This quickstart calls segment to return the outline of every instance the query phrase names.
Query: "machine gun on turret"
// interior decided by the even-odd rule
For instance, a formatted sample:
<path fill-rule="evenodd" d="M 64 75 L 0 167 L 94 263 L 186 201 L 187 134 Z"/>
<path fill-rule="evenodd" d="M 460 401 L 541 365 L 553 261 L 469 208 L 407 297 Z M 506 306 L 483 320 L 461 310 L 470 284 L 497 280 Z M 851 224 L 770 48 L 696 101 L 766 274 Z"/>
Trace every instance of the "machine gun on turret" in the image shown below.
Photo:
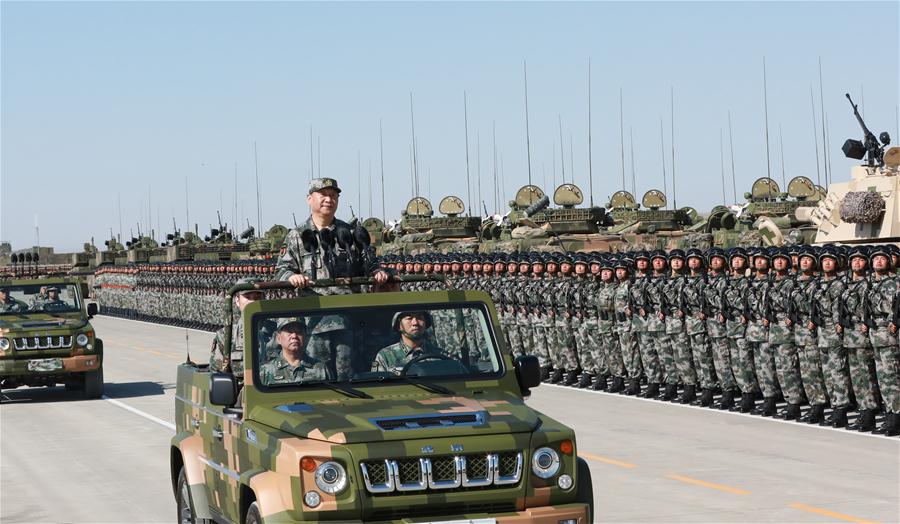
<path fill-rule="evenodd" d="M 884 167 L 884 148 L 890 144 L 890 135 L 886 132 L 882 132 L 878 138 L 868 129 L 848 92 L 845 95 L 852 107 L 856 118 L 864 134 L 864 141 L 850 139 L 846 140 L 842 148 L 846 157 L 858 160 L 860 160 L 867 155 L 867 165 L 870 167 Z"/>

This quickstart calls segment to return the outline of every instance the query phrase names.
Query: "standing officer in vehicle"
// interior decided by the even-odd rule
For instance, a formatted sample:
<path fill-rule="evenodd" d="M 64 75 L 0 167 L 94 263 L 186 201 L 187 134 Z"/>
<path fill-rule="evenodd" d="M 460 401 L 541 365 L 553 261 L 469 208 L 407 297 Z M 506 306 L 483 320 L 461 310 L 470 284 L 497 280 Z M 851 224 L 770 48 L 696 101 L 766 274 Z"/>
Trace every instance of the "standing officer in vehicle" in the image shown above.
<path fill-rule="evenodd" d="M 369 257 L 361 257 L 357 264 L 347 264 L 353 250 L 345 241 L 347 233 L 352 237 L 353 232 L 348 224 L 336 218 L 340 192 L 337 181 L 331 178 L 317 178 L 310 181 L 307 199 L 311 214 L 303 224 L 289 232 L 285 238 L 276 268 L 276 279 L 289 282 L 299 289 L 307 288 L 313 280 L 320 278 L 372 276 L 378 284 L 384 284 L 389 278 L 387 272 L 378 267 L 373 256 Z M 340 288 L 319 291 L 326 294 L 345 294 L 351 291 Z M 354 274 L 332 274 L 337 268 L 349 267 Z"/>

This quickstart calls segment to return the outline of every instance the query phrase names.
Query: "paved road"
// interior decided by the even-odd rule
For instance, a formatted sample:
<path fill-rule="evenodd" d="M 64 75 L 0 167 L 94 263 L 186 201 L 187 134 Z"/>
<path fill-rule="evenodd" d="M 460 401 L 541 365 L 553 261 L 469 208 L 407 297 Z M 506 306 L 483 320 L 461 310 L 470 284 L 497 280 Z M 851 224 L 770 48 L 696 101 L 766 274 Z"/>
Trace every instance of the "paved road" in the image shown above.
<path fill-rule="evenodd" d="M 577 429 L 579 452 L 591 465 L 599 522 L 900 522 L 900 439 L 889 439 L 760 418 L 551 386 L 540 386 L 529 401 L 533 407 Z M 167 451 L 174 411 L 174 366 L 185 359 L 185 330 L 100 317 L 93 322 L 105 343 L 106 401 L 75 401 L 62 388 L 5 390 L 0 425 L 0 518 L 1 522 L 173 522 L 174 506 L 169 479 Z M 193 360 L 207 359 L 212 334 L 189 331 L 189 343 Z"/>

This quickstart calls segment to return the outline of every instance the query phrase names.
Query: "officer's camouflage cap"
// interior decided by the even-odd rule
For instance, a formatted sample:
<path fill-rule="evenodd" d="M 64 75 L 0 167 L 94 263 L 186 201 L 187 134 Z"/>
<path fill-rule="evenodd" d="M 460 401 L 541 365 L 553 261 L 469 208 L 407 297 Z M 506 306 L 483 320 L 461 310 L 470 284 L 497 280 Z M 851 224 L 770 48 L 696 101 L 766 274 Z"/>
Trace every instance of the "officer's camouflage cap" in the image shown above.
<path fill-rule="evenodd" d="M 308 193 L 311 194 L 318 191 L 326 189 L 332 189 L 339 193 L 342 192 L 341 191 L 336 180 L 332 178 L 314 178 L 309 183 L 309 189 Z"/>
<path fill-rule="evenodd" d="M 304 332 L 306 331 L 307 327 L 303 319 L 296 317 L 282 317 L 284 318 L 279 318 L 276 324 L 276 331 L 281 331 L 290 325 L 295 325 L 301 327 Z"/>

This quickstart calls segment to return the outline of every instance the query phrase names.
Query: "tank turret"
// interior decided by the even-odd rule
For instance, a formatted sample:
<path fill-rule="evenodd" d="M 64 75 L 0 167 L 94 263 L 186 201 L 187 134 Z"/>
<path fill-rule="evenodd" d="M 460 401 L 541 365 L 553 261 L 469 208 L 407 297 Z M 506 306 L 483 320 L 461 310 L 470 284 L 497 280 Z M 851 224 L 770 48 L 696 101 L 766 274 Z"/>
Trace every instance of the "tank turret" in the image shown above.
<path fill-rule="evenodd" d="M 817 227 L 815 243 L 871 243 L 900 242 L 900 150 L 897 146 L 888 148 L 891 137 L 884 131 L 877 139 L 865 124 L 851 98 L 847 95 L 864 135 L 864 141 L 848 139 L 842 149 L 846 157 L 866 162 L 852 168 L 850 181 L 829 184 L 827 193 L 809 213 L 809 218 Z"/>

